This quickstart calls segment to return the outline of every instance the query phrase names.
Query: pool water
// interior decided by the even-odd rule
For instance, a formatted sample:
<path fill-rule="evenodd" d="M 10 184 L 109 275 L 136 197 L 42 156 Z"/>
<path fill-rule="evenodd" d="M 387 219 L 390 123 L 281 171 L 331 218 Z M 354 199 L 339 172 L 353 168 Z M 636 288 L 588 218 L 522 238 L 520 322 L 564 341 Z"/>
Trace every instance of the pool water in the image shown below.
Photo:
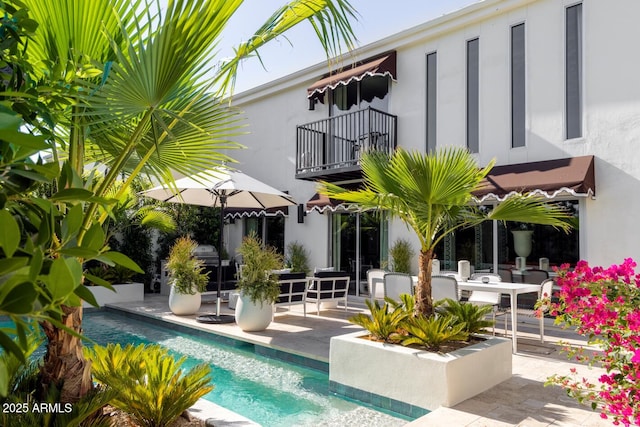
<path fill-rule="evenodd" d="M 99 344 L 116 343 L 124 344 L 157 343 L 167 348 L 177 355 L 184 355 L 189 357 L 182 368 L 188 368 L 205 361 L 211 366 L 214 390 L 203 398 L 240 414 L 265 427 L 308 426 L 403 426 L 409 419 L 401 415 L 384 412 L 336 396 L 328 390 L 328 375 L 323 372 L 290 364 L 258 355 L 246 348 L 229 346 L 206 339 L 167 329 L 109 312 L 87 312 L 83 323 L 85 335 Z"/>

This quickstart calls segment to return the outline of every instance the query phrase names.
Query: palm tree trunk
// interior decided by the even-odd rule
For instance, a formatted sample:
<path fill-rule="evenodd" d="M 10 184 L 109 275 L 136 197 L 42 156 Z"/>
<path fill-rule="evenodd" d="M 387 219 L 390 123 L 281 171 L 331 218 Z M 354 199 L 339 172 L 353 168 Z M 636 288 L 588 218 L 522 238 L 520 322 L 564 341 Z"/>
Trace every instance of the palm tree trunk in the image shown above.
<path fill-rule="evenodd" d="M 416 292 L 416 302 L 415 309 L 417 314 L 423 314 L 427 316 L 433 315 L 433 307 L 431 281 L 432 265 L 433 250 L 431 249 L 425 251 L 421 250 L 419 256 L 419 263 L 418 282 Z"/>
<path fill-rule="evenodd" d="M 48 339 L 47 350 L 40 372 L 41 381 L 40 386 L 41 399 L 45 397 L 50 387 L 54 386 L 60 390 L 60 403 L 74 403 L 87 394 L 93 387 L 91 376 L 90 362 L 84 358 L 81 339 L 55 326 L 49 322 L 42 322 L 41 326 Z M 62 306 L 63 314 L 60 322 L 78 334 L 82 334 L 82 320 L 83 310 L 81 306 L 77 307 Z"/>

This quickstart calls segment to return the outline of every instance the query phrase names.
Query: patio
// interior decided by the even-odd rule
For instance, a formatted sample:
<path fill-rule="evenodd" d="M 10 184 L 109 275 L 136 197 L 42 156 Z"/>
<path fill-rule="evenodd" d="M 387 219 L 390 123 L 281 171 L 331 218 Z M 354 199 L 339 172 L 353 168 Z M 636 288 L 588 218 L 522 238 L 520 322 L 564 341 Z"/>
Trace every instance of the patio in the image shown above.
<path fill-rule="evenodd" d="M 560 340 L 576 343 L 583 342 L 579 336 L 554 326 L 549 318 L 545 322 L 545 343 L 539 343 L 537 319 L 520 319 L 518 327 L 518 353 L 513 356 L 513 375 L 511 379 L 473 398 L 467 400 L 451 408 L 440 408 L 408 424 L 412 427 L 441 425 L 462 426 L 544 426 L 552 425 L 573 426 L 610 426 L 611 422 L 601 419 L 598 413 L 578 404 L 557 387 L 544 387 L 545 378 L 554 373 L 568 373 L 571 367 L 577 368 L 582 376 L 596 378 L 603 372 L 599 369 L 588 369 L 569 362 L 555 343 Z M 301 305 L 293 306 L 292 310 L 278 309 L 274 320 L 266 331 L 246 333 L 234 324 L 210 325 L 195 322 L 195 316 L 174 316 L 169 310 L 167 297 L 155 294 L 146 294 L 144 302 L 119 303 L 108 306 L 167 322 L 181 325 L 239 340 L 250 342 L 295 355 L 299 355 L 323 363 L 328 363 L 330 337 L 359 330 L 358 326 L 350 324 L 346 319 L 359 311 L 365 311 L 365 306 L 359 301 L 350 299 L 347 313 L 342 307 L 321 311 L 321 315 L 309 314 L 305 319 Z M 215 300 L 204 299 L 200 313 L 209 313 L 215 311 Z M 216 425 L 225 425 L 224 420 L 216 413 Z M 232 313 L 224 304 L 223 312 Z M 504 333 L 499 326 L 496 333 Z"/>

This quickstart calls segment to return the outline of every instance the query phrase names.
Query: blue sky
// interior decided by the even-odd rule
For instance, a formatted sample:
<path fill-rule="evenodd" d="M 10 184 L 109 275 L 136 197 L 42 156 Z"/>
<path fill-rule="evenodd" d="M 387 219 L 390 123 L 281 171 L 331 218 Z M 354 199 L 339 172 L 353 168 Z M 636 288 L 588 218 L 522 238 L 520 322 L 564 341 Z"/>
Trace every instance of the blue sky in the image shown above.
<path fill-rule="evenodd" d="M 358 21 L 353 24 L 359 46 L 365 45 L 390 35 L 477 2 L 476 0 L 351 0 L 352 4 L 359 13 Z M 288 39 L 276 40 L 260 51 L 266 71 L 256 57 L 246 61 L 240 68 L 237 79 L 235 93 L 254 87 L 323 61 L 325 56 L 310 25 L 306 23 L 302 23 L 288 34 Z M 224 34 L 223 43 L 220 47 L 219 58 L 231 55 L 233 46 L 246 39 L 279 7 L 285 4 L 285 0 L 248 0 L 241 7 L 230 23 Z"/>

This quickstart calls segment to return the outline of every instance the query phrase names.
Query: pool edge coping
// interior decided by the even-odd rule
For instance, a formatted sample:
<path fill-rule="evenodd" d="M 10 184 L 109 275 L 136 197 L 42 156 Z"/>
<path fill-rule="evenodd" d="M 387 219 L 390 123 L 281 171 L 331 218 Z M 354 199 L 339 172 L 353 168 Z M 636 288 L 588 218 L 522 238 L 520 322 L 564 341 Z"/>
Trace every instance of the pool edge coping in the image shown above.
<path fill-rule="evenodd" d="M 198 334 L 212 335 L 217 339 L 233 346 L 233 342 L 239 342 L 254 345 L 255 353 L 266 357 L 297 365 L 306 368 L 317 370 L 329 374 L 329 359 L 307 353 L 297 352 L 291 349 L 265 343 L 245 337 L 225 333 L 218 330 L 214 331 L 202 326 L 179 321 L 179 320 L 153 314 L 141 312 L 137 310 L 110 304 L 107 304 L 99 309 L 94 310 L 112 311 L 117 313 L 150 320 L 158 325 L 166 325 L 167 323 L 178 328 L 184 328 L 185 332 L 194 331 Z"/>

